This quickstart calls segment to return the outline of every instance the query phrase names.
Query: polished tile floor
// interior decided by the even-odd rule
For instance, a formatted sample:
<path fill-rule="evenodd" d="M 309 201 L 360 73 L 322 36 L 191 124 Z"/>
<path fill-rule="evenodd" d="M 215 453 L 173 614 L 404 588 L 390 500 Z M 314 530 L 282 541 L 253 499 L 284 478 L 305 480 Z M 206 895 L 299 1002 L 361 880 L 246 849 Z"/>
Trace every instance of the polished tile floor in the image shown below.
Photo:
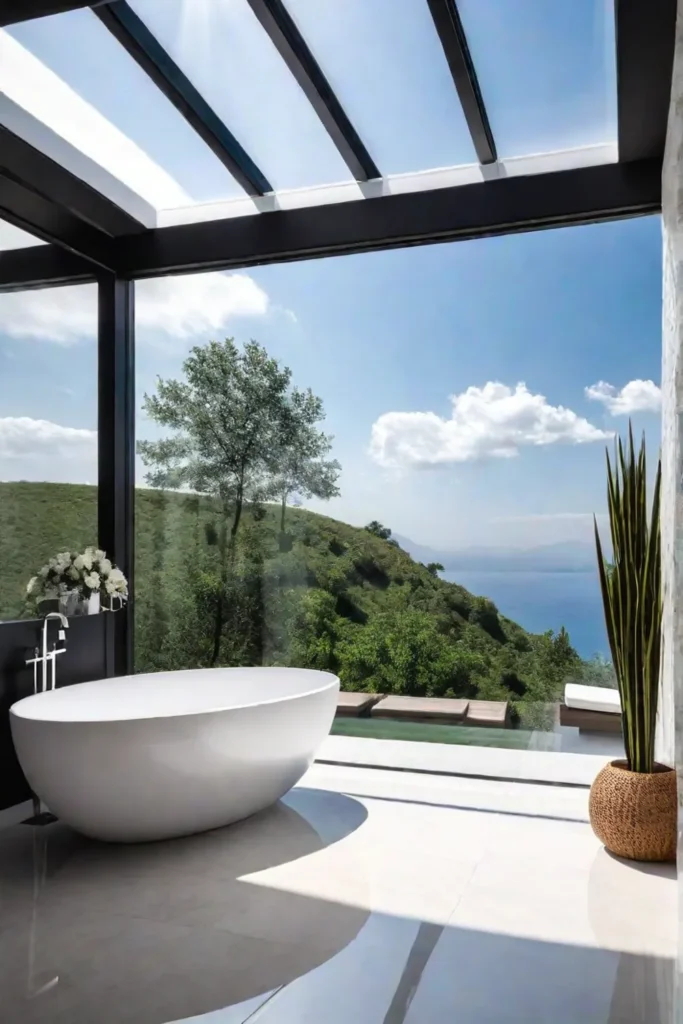
<path fill-rule="evenodd" d="M 40 828 L 5 822 L 0 829 L 0 1019 L 6 1024 L 161 1024 L 180 1021 L 207 1024 L 415 1024 L 529 1024 L 670 1024 L 676 945 L 676 884 L 672 867 L 623 864 L 603 851 L 587 825 L 587 791 L 578 789 L 316 765 L 284 803 L 244 823 L 197 837 L 140 846 L 111 846 L 84 840 L 59 823 Z"/>

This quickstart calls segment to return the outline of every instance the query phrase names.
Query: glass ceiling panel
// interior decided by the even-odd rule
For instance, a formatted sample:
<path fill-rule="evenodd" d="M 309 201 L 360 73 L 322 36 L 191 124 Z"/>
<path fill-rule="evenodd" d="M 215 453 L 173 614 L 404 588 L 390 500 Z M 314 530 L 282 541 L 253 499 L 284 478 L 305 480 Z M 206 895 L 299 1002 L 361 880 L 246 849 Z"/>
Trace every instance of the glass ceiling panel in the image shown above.
<path fill-rule="evenodd" d="M 236 181 L 184 119 L 91 11 L 83 9 L 13 25 L 6 33 L 0 32 L 0 88 L 21 106 L 157 208 L 245 195 Z"/>
<path fill-rule="evenodd" d="M 398 173 L 476 162 L 476 156 L 453 82 L 426 0 L 287 0 L 287 7 L 320 64 L 345 110 L 383 174 Z"/>
<path fill-rule="evenodd" d="M 0 218 L 0 251 L 24 248 L 45 244 L 42 240 Z"/>
<path fill-rule="evenodd" d="M 499 154 L 506 157 L 617 140 L 616 69 L 613 0 L 457 0 L 459 9 Z"/>
<path fill-rule="evenodd" d="M 132 0 L 131 5 L 239 141 L 276 189 L 287 189 L 348 180 L 350 173 L 306 98 L 245 0 Z"/>

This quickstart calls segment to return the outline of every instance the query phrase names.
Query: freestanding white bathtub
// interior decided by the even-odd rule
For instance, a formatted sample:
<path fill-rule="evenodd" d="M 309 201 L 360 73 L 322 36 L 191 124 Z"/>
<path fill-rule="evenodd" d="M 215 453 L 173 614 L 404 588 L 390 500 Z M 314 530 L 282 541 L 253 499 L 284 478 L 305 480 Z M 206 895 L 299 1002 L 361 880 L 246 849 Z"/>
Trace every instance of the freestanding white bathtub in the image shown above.
<path fill-rule="evenodd" d="M 11 706 L 11 729 L 17 756 L 32 789 L 59 818 L 87 836 L 110 841 L 135 842 L 169 838 L 216 828 L 249 816 L 278 800 L 302 777 L 330 729 L 336 709 L 339 680 L 329 673 L 285 668 L 220 668 L 127 676 L 69 686 L 25 698 Z"/>

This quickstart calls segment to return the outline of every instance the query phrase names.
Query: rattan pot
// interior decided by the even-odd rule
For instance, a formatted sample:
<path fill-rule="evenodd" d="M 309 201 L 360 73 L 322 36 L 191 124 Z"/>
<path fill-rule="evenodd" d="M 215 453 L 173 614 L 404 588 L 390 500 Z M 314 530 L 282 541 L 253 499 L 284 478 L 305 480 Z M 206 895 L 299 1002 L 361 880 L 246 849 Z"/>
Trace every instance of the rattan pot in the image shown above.
<path fill-rule="evenodd" d="M 592 784 L 589 801 L 589 816 L 593 831 L 611 853 L 624 858 L 643 861 L 674 861 L 676 857 L 677 809 L 676 772 L 672 769 L 657 763 L 653 774 L 637 773 L 628 770 L 626 760 L 615 760 L 602 769 Z"/>

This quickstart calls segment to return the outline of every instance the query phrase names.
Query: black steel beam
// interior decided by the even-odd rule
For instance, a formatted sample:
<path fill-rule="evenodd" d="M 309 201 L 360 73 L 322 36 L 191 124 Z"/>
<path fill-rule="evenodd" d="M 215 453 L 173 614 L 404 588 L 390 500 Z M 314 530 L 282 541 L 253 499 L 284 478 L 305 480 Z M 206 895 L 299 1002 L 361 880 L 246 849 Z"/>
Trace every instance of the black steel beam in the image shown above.
<path fill-rule="evenodd" d="M 442 189 L 157 229 L 131 239 L 120 238 L 113 241 L 115 263 L 122 276 L 147 277 L 169 273 L 240 267 L 438 242 L 462 240 L 555 227 L 591 223 L 660 212 L 661 206 L 661 164 L 656 160 L 629 165 L 613 164 L 535 175 L 514 177 Z"/>
<path fill-rule="evenodd" d="M 457 6 L 456 0 L 427 0 L 461 104 L 479 162 L 484 165 L 497 161 L 496 147 L 464 30 Z"/>
<path fill-rule="evenodd" d="M 124 0 L 116 0 L 97 7 L 94 12 L 124 48 L 181 114 L 245 190 L 252 195 L 261 195 L 274 190 L 267 178 L 248 155 L 234 136 L 144 23 Z"/>
<path fill-rule="evenodd" d="M 125 608 L 108 617 L 107 650 L 107 675 L 129 674 L 133 669 L 134 521 L 135 448 L 134 295 L 134 284 L 110 274 L 100 276 L 98 286 L 98 543 L 128 578 L 130 598 Z"/>
<path fill-rule="evenodd" d="M 648 159 L 662 159 L 665 145 L 672 76 L 677 2 L 673 0 L 615 0 L 618 126 L 619 158 L 621 162 Z"/>
<path fill-rule="evenodd" d="M 94 7 L 105 0 L 0 0 L 0 27 L 33 19 L 66 12 L 87 7 Z"/>
<path fill-rule="evenodd" d="M 19 136 L 0 125 L 0 216 L 48 242 L 55 243 L 103 267 L 111 269 L 110 242 L 114 235 L 127 235 L 144 230 L 140 222 L 105 196 Z"/>
<path fill-rule="evenodd" d="M 114 236 L 143 230 L 143 224 L 74 174 L 17 135 L 0 125 L 0 171 L 34 190 L 48 200 L 104 235 Z"/>
<path fill-rule="evenodd" d="M 297 26 L 281 0 L 247 0 L 251 8 L 314 109 L 355 179 L 361 181 L 381 177 L 380 172 L 343 108 L 322 70 L 302 36 Z"/>
<path fill-rule="evenodd" d="M 37 245 L 25 248 L 0 251 L 0 293 L 4 292 L 29 290 L 63 285 L 93 282 L 96 278 L 96 269 L 93 264 L 56 245 Z"/>
<path fill-rule="evenodd" d="M 52 202 L 23 184 L 0 172 L 0 218 L 5 220 L 45 241 L 54 243 L 102 267 L 110 267 L 113 258 L 108 244 L 112 241 L 94 228 L 80 220 L 69 211 Z"/>

